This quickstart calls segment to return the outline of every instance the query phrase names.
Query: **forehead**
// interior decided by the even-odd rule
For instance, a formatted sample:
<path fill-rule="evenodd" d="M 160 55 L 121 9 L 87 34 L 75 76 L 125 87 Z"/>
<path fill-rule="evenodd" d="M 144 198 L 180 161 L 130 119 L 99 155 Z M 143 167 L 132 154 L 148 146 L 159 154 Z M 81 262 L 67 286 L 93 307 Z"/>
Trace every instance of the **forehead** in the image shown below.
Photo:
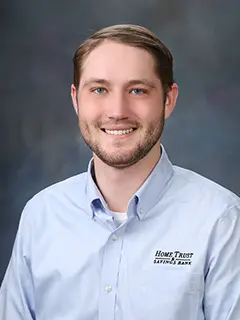
<path fill-rule="evenodd" d="M 151 54 L 147 51 L 141 48 L 138 48 L 123 44 L 111 41 L 105 41 L 90 52 L 90 53 L 83 64 L 81 79 L 83 81 L 93 77 L 96 78 L 101 78 L 118 82 L 139 78 L 146 78 L 152 80 L 159 81 L 155 71 L 155 63 Z"/>

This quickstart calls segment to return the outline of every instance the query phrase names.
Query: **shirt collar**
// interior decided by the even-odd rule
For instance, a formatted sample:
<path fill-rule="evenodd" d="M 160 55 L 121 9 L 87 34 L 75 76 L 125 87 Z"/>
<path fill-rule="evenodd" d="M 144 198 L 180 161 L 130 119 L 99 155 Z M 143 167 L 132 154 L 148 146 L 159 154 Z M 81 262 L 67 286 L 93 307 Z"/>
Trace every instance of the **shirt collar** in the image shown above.
<path fill-rule="evenodd" d="M 163 145 L 161 145 L 161 156 L 158 162 L 148 177 L 143 184 L 135 194 L 137 201 L 137 214 L 141 220 L 146 216 L 150 209 L 153 208 L 162 196 L 174 172 L 173 167 L 168 157 Z"/>
<path fill-rule="evenodd" d="M 163 146 L 161 144 L 161 156 L 158 162 L 148 177 L 143 184 L 139 189 L 133 196 L 131 200 L 136 204 L 136 214 L 138 215 L 139 219 L 143 219 L 152 207 L 158 202 L 174 172 L 173 167 L 171 163 L 168 158 L 167 154 Z M 94 180 L 93 161 L 93 157 L 90 161 L 88 166 L 86 192 L 88 200 L 92 210 L 92 219 L 94 216 L 94 208 L 98 207 L 102 207 L 107 209 L 107 205 Z"/>
<path fill-rule="evenodd" d="M 94 180 L 94 175 L 93 158 L 91 158 L 88 165 L 87 176 L 86 193 L 89 204 L 91 208 L 91 214 L 93 219 L 94 217 L 94 210 L 97 207 L 102 208 L 100 207 L 105 207 L 106 210 L 107 206 L 107 205 L 103 197 L 96 184 Z"/>

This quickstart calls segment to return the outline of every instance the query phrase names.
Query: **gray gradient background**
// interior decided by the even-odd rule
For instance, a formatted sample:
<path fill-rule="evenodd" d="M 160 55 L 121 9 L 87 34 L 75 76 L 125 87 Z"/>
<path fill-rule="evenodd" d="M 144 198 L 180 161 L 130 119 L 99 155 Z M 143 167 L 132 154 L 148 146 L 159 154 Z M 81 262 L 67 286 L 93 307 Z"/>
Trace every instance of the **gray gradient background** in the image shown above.
<path fill-rule="evenodd" d="M 70 101 L 70 88 L 72 77 L 72 56 L 79 43 L 97 29 L 111 24 L 124 23 L 142 24 L 155 32 L 172 50 L 175 60 L 175 77 L 180 88 L 180 96 L 176 110 L 166 124 L 163 142 L 172 162 L 200 173 L 240 194 L 240 128 L 239 124 L 240 116 L 239 100 L 240 96 L 239 60 L 240 52 L 240 2 L 236 0 L 224 1 L 166 0 L 76 1 L 15 1 L 0 3 L 0 100 L 0 132 L 1 142 L 0 165 L 0 284 L 9 260 L 21 212 L 27 200 L 41 189 L 53 183 L 85 170 L 91 154 L 79 136 L 76 117 Z"/>

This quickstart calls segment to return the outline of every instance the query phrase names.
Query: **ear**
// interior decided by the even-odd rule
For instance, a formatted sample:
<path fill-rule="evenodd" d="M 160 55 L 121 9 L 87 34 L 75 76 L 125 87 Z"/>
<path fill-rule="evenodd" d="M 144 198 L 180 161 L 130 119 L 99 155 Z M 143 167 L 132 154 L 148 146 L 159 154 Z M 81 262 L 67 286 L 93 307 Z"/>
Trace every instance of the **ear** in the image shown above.
<path fill-rule="evenodd" d="M 77 94 L 77 90 L 76 88 L 72 83 L 71 88 L 71 94 L 72 102 L 76 113 L 78 116 L 78 109 Z"/>
<path fill-rule="evenodd" d="M 173 111 L 175 107 L 178 95 L 178 87 L 176 83 L 174 83 L 169 90 L 167 94 L 165 105 L 165 119 L 166 119 L 170 116 Z"/>

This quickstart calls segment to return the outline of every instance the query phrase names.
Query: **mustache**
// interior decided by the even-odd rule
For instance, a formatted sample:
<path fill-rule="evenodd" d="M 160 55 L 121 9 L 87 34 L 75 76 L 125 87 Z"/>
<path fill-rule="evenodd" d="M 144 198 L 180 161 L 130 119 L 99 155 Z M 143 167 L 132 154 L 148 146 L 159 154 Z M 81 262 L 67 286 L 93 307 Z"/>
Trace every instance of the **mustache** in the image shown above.
<path fill-rule="evenodd" d="M 139 122 L 130 120 L 116 119 L 114 120 L 112 120 L 104 122 L 98 122 L 96 125 L 99 127 L 111 126 L 118 125 L 134 127 L 139 127 L 142 125 Z"/>

